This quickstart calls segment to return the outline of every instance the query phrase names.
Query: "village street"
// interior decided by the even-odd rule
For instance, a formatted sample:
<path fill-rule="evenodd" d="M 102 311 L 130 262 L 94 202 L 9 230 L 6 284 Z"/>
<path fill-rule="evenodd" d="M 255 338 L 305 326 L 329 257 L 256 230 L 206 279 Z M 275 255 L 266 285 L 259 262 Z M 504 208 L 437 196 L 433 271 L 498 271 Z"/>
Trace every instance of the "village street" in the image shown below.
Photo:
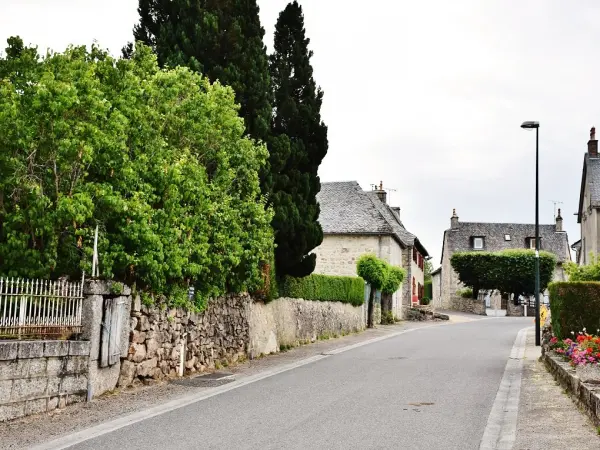
<path fill-rule="evenodd" d="M 501 403 L 493 405 L 510 355 L 525 365 L 536 363 L 530 355 L 535 349 L 530 338 L 526 349 L 523 329 L 530 329 L 531 321 L 523 318 L 474 319 L 467 322 L 409 328 L 401 334 L 340 352 L 330 351 L 309 359 L 309 363 L 265 378 L 261 375 L 234 389 L 236 382 L 214 388 L 223 392 L 209 397 L 206 393 L 193 400 L 194 392 L 174 403 L 159 404 L 153 409 L 105 423 L 36 448 L 113 449 L 138 448 L 223 449 L 389 449 L 476 449 L 486 442 L 492 446 L 480 448 L 508 448 L 496 445 L 499 440 L 513 444 L 517 427 L 517 441 L 524 444 L 513 448 L 567 448 L 577 442 L 578 448 L 597 448 L 598 439 L 593 428 L 577 410 L 551 379 L 542 387 L 539 379 L 525 377 L 520 390 L 520 371 L 511 378 L 511 385 Z M 522 398 L 517 425 L 515 406 L 519 401 L 519 391 L 527 391 L 537 403 L 533 408 L 554 410 L 548 430 Z M 574 436 L 556 429 L 550 436 L 558 420 L 569 420 Z M 551 439 L 550 446 L 539 438 L 545 436 Z M 552 405 L 543 403 L 546 396 Z M 489 417 L 493 407 L 499 408 Z"/>

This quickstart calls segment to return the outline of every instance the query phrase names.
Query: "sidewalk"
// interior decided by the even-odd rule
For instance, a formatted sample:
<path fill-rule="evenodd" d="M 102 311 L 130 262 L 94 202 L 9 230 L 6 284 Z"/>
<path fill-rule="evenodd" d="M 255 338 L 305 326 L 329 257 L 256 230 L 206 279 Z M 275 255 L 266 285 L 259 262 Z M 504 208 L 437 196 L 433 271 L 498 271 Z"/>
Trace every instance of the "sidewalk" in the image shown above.
<path fill-rule="evenodd" d="M 184 385 L 168 382 L 162 382 L 148 386 L 140 386 L 108 393 L 88 403 L 75 404 L 61 410 L 55 410 L 50 413 L 31 416 L 9 422 L 0 423 L 0 449 L 23 449 L 123 416 L 155 406 L 183 396 L 208 390 L 211 386 Z M 232 373 L 237 381 L 250 376 L 338 349 L 344 347 L 387 336 L 406 330 L 443 325 L 449 322 L 402 322 L 396 325 L 382 326 L 336 339 L 320 341 L 283 352 L 245 362 L 223 369 L 222 372 Z"/>
<path fill-rule="evenodd" d="M 541 348 L 535 346 L 533 330 L 528 333 L 527 344 L 523 369 L 516 438 L 513 450 L 564 450 L 568 449 L 587 450 L 596 450 L 600 448 L 600 436 L 585 413 L 580 412 L 571 399 L 555 381 L 552 375 L 548 373 L 544 365 L 538 360 L 541 354 Z"/>

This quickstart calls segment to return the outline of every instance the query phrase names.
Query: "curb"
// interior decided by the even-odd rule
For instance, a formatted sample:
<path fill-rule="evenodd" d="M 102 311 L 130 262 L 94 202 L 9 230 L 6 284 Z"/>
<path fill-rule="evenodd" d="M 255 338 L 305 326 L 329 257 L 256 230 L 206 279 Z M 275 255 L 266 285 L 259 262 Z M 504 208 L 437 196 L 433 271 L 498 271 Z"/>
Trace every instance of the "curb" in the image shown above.
<path fill-rule="evenodd" d="M 566 389 L 573 401 L 586 412 L 595 426 L 600 426 L 600 385 L 585 383 L 577 376 L 575 370 L 571 368 L 570 364 L 564 361 L 558 357 L 548 352 L 542 355 L 541 359 L 547 369 L 561 386 Z"/>

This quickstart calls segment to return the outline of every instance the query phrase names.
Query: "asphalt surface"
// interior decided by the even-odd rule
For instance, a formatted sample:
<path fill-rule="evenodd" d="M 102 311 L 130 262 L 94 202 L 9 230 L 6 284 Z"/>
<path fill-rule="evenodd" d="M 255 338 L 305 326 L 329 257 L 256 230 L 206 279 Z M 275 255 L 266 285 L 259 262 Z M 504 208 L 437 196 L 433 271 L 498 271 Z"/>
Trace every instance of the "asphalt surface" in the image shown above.
<path fill-rule="evenodd" d="M 70 448 L 81 449 L 412 449 L 478 449 L 511 349 L 518 331 L 530 325 L 530 319 L 503 318 L 426 328 L 327 357 L 315 362 L 148 419 L 89 440 Z"/>

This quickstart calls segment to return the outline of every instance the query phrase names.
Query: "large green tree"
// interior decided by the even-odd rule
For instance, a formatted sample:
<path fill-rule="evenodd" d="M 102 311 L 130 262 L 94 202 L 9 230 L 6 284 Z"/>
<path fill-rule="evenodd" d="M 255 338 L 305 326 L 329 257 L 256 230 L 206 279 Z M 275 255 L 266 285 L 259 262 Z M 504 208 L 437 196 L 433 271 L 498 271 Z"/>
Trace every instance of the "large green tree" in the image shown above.
<path fill-rule="evenodd" d="M 319 207 L 316 197 L 320 189 L 318 169 L 328 150 L 327 128 L 321 119 L 320 111 L 324 93 L 316 85 L 310 60 L 313 54 L 308 48 L 310 40 L 306 37 L 302 7 L 294 0 L 280 13 L 275 30 L 274 52 L 270 58 L 270 70 L 274 93 L 274 113 L 271 139 L 269 144 L 271 168 L 273 179 L 273 203 L 275 214 L 273 225 L 277 247 L 275 260 L 278 275 L 305 276 L 313 272 L 317 255 L 309 253 L 322 242 L 323 233 L 318 221 Z"/>
<path fill-rule="evenodd" d="M 19 38 L 10 38 L 5 58 L 0 59 L 0 275 L 27 277 L 56 277 L 67 274 L 79 277 L 83 268 L 89 275 L 94 228 L 99 225 L 99 266 L 103 276 L 133 283 L 146 292 L 166 295 L 185 302 L 187 285 L 195 285 L 199 300 L 233 291 L 252 289 L 261 284 L 259 264 L 272 253 L 271 211 L 262 203 L 258 175 L 268 156 L 266 147 L 244 137 L 244 123 L 239 117 L 233 91 L 184 67 L 160 71 L 155 55 L 145 46 L 139 44 L 129 59 L 115 60 L 97 48 L 74 47 L 41 59 L 34 49 L 25 48 Z"/>
<path fill-rule="evenodd" d="M 156 54 L 160 65 L 174 67 L 182 64 L 208 77 L 211 82 L 218 80 L 234 89 L 236 102 L 241 105 L 240 114 L 244 119 L 247 133 L 254 139 L 267 140 L 271 117 L 271 92 L 266 48 L 263 42 L 264 32 L 259 20 L 259 9 L 256 0 L 139 0 L 140 23 L 134 27 L 134 39 L 150 46 Z M 134 45 L 130 44 L 122 50 L 126 57 L 131 53 Z"/>

